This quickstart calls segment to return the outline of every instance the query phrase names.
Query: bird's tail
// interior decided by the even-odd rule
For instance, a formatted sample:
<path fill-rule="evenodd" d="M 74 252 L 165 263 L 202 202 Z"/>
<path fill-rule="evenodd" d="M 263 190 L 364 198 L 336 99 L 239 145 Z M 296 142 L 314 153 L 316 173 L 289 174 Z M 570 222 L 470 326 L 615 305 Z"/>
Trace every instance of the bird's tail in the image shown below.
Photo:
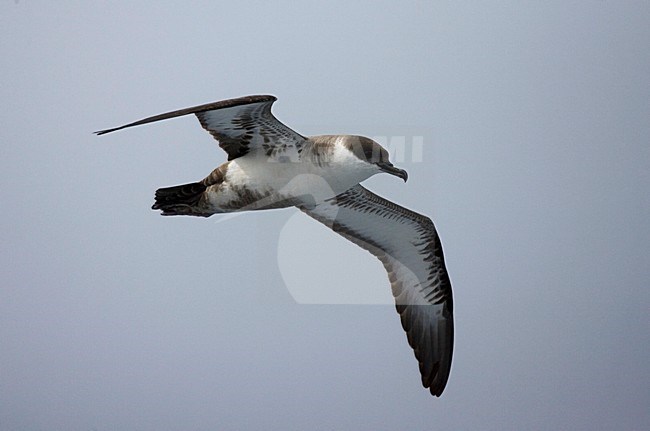
<path fill-rule="evenodd" d="M 158 189 L 155 193 L 155 202 L 151 209 L 162 211 L 162 215 L 187 215 L 202 216 L 206 217 L 210 215 L 201 210 L 200 203 L 202 197 L 207 187 L 202 181 L 193 183 Z"/>

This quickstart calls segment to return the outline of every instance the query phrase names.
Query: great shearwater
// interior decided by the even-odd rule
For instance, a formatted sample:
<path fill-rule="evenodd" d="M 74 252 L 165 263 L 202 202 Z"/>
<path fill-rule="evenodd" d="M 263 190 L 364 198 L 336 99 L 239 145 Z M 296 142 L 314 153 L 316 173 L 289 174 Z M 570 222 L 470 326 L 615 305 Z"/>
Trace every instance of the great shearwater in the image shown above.
<path fill-rule="evenodd" d="M 228 154 L 228 160 L 200 181 L 156 190 L 153 208 L 165 215 L 187 215 L 208 217 L 214 214 L 295 206 L 305 213 L 376 256 L 386 269 L 401 322 L 418 361 L 423 385 L 432 395 L 440 396 L 446 386 L 451 366 L 453 346 L 453 305 L 451 285 L 445 265 L 441 243 L 431 219 L 402 207 L 371 192 L 358 183 L 382 171 L 407 181 L 407 173 L 390 162 L 388 152 L 374 140 L 360 136 L 342 135 L 302 136 L 276 119 L 270 112 L 275 96 L 264 95 L 236 98 L 174 111 L 150 117 L 120 127 L 94 132 L 99 135 L 130 127 L 195 113 L 202 127 L 218 140 L 220 147 Z"/>

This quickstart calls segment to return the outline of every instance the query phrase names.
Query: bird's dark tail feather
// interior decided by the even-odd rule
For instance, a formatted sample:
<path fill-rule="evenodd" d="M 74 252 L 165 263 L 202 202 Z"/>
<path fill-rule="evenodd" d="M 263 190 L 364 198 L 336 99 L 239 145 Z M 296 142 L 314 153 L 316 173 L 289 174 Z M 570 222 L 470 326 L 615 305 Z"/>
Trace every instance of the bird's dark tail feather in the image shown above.
<path fill-rule="evenodd" d="M 201 182 L 192 183 L 159 189 L 155 192 L 155 202 L 151 209 L 162 211 L 162 215 L 183 215 L 206 216 L 211 215 L 200 212 L 199 204 L 202 196 L 207 187 Z"/>

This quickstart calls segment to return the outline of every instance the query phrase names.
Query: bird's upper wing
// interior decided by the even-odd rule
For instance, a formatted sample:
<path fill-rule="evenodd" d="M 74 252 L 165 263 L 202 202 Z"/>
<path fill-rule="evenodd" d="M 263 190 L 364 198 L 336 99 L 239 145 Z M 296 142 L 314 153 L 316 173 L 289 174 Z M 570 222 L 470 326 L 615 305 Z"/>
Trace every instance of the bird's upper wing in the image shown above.
<path fill-rule="evenodd" d="M 284 151 L 288 148 L 294 147 L 299 153 L 306 141 L 304 137 L 277 120 L 271 113 L 271 107 L 277 97 L 266 95 L 262 96 L 249 96 L 206 104 L 170 112 L 150 117 L 118 127 L 94 132 L 99 135 L 130 127 L 191 114 L 196 114 L 203 128 L 210 132 L 219 142 L 220 147 L 226 151 L 230 160 L 243 156 L 250 151 L 260 150 L 269 155 L 278 150 Z"/>
<path fill-rule="evenodd" d="M 302 211 L 373 254 L 382 262 L 388 274 L 396 304 L 403 328 L 419 362 L 423 385 L 434 395 L 439 396 L 445 387 L 450 371 L 453 347 L 453 307 L 451 285 L 445 266 L 442 247 L 433 223 L 430 219 L 393 203 L 358 185 L 345 192 L 314 207 L 301 207 Z"/>

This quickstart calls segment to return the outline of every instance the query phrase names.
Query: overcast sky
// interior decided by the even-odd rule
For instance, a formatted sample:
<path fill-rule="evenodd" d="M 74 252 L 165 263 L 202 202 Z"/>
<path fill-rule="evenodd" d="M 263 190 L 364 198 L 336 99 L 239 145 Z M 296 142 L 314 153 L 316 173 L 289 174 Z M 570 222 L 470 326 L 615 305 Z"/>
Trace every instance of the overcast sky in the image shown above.
<path fill-rule="evenodd" d="M 0 137 L 0 430 L 135 430 L 298 429 L 380 430 L 641 430 L 650 429 L 650 258 L 650 5 L 647 1 L 353 2 L 50 2 L 21 0 L 0 5 L 1 118 Z M 387 276 L 376 259 L 293 209 L 250 213 L 221 220 L 161 216 L 150 208 L 156 188 L 200 180 L 227 157 L 192 116 L 97 137 L 91 132 L 170 110 L 250 94 L 276 94 L 275 115 L 302 134 L 355 133 L 382 139 L 409 175 L 408 183 L 384 174 L 364 183 L 376 193 L 433 218 L 440 232 L 454 289 L 456 338 L 452 373 L 443 396 L 435 399 L 421 386 L 417 364 L 390 300 Z"/>

